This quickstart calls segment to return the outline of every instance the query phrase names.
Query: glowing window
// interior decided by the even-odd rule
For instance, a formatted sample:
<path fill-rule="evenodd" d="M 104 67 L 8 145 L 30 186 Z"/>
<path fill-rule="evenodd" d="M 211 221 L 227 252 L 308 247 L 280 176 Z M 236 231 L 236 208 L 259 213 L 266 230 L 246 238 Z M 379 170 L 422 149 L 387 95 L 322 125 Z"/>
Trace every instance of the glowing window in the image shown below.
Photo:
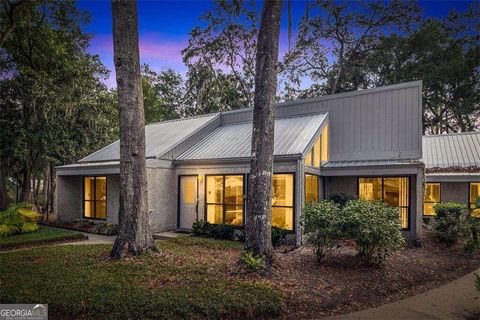
<path fill-rule="evenodd" d="M 392 206 L 399 208 L 399 212 L 401 220 L 402 229 L 408 229 L 409 211 L 409 179 L 406 177 L 376 177 L 374 178 L 359 178 L 359 199 L 366 200 L 374 200 L 381 201 Z"/>
<path fill-rule="evenodd" d="M 318 202 L 319 198 L 318 191 L 318 177 L 314 175 L 306 174 L 305 177 L 305 201 L 306 203 L 313 202 Z"/>
<path fill-rule="evenodd" d="M 244 188 L 242 175 L 219 175 L 217 176 L 206 176 L 206 220 L 211 223 L 216 224 L 243 225 L 243 192 Z"/>
<path fill-rule="evenodd" d="M 106 177 L 84 177 L 84 218 L 101 219 L 106 219 L 106 202 L 107 198 L 106 185 Z"/>
<path fill-rule="evenodd" d="M 472 216 L 479 218 L 480 218 L 480 208 L 476 208 L 476 204 L 475 203 L 476 199 L 480 197 L 480 183 L 470 183 L 470 188 L 469 205 L 471 210 L 472 208 Z"/>
<path fill-rule="evenodd" d="M 328 124 L 322 130 L 320 137 L 316 140 L 312 148 L 307 154 L 305 158 L 304 163 L 309 166 L 320 167 L 322 162 L 328 161 Z"/>
<path fill-rule="evenodd" d="M 434 206 L 435 204 L 440 202 L 440 183 L 426 183 L 425 187 L 424 206 L 424 215 L 432 216 L 435 215 Z"/>
<path fill-rule="evenodd" d="M 273 174 L 272 193 L 272 226 L 273 226 L 289 230 L 293 230 L 293 222 L 294 188 L 294 174 Z"/>

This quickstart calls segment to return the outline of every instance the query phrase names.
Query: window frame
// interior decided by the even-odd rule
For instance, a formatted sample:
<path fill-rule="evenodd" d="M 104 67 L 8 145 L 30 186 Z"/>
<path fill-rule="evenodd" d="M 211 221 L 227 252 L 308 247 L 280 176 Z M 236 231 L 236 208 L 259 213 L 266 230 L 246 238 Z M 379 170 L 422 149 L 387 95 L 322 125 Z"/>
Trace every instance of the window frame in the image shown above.
<path fill-rule="evenodd" d="M 306 204 L 310 202 L 307 202 L 307 191 L 306 193 L 307 187 L 307 176 L 311 176 L 316 178 L 317 182 L 317 189 L 316 193 L 317 197 L 316 201 L 312 201 L 314 202 L 318 202 L 320 199 L 319 185 L 320 181 L 319 176 L 314 174 L 309 173 L 305 173 L 304 176 L 304 203 Z"/>
<path fill-rule="evenodd" d="M 247 201 L 246 197 L 247 191 L 246 186 L 248 182 L 246 184 L 247 179 L 247 175 L 243 173 L 239 173 L 237 174 L 234 173 L 230 174 L 206 174 L 204 180 L 205 181 L 204 186 L 204 221 L 208 221 L 208 205 L 215 205 L 222 206 L 222 224 L 224 224 L 236 228 L 243 228 L 245 224 L 246 212 L 246 201 Z M 234 225 L 225 223 L 226 211 L 226 206 L 230 205 L 237 206 L 241 206 L 234 204 L 229 204 L 225 203 L 225 182 L 227 176 L 242 176 L 243 181 L 242 193 L 243 191 L 243 199 L 241 207 L 242 207 L 242 225 Z M 208 203 L 207 198 L 207 180 L 209 176 L 215 176 L 222 177 L 223 181 L 222 188 L 222 203 Z"/>
<path fill-rule="evenodd" d="M 328 131 L 329 129 L 329 125 L 330 124 L 326 123 L 320 128 L 320 133 L 316 139 L 314 141 L 312 146 L 308 151 L 303 160 L 303 164 L 309 167 L 317 168 L 321 168 L 323 163 L 328 161 L 328 148 L 330 136 Z M 327 146 L 325 152 L 326 150 L 326 158 L 327 160 L 322 160 L 323 143 L 322 138 L 323 135 L 325 130 L 326 130 L 327 139 L 326 144 Z M 315 150 L 316 150 L 315 146 L 317 143 L 318 140 L 319 142 L 318 146 L 319 150 L 319 163 L 317 167 L 315 164 Z M 309 161 L 310 164 L 306 163 L 308 158 L 310 158 Z"/>
<path fill-rule="evenodd" d="M 470 212 L 473 213 L 473 209 L 477 209 L 472 206 L 475 204 L 475 202 L 472 202 L 471 195 L 471 189 L 473 184 L 479 184 L 480 186 L 480 182 L 474 182 L 470 181 L 468 184 L 468 209 L 472 211 Z M 480 219 L 480 215 L 479 217 L 475 216 L 471 216 L 477 219 Z M 474 198 L 473 200 L 475 200 Z"/>
<path fill-rule="evenodd" d="M 290 233 L 294 234 L 296 229 L 296 182 L 296 173 L 294 172 L 273 172 L 272 175 L 272 188 L 273 186 L 273 175 L 280 174 L 278 175 L 284 174 L 284 175 L 288 174 L 293 176 L 293 193 L 292 198 L 293 196 L 292 206 L 275 206 L 271 205 L 271 210 L 273 207 L 286 208 L 292 208 L 292 230 L 285 229 L 281 228 L 289 233 Z"/>
<path fill-rule="evenodd" d="M 401 228 L 402 231 L 411 231 L 411 194 L 412 196 L 411 187 L 412 189 L 411 182 L 411 176 L 393 175 L 391 176 L 358 176 L 357 179 L 357 196 L 359 200 L 360 198 L 360 179 L 377 178 L 381 179 L 382 189 L 382 202 L 385 203 L 384 198 L 385 198 L 384 189 L 385 191 L 384 183 L 384 179 L 387 178 L 407 178 L 408 180 L 408 207 L 400 206 L 394 208 L 407 208 L 407 227 L 405 228 Z"/>
<path fill-rule="evenodd" d="M 82 217 L 83 219 L 94 220 L 99 220 L 106 221 L 108 216 L 108 177 L 105 175 L 89 175 L 85 176 L 82 176 Z M 105 201 L 99 200 L 96 199 L 96 187 L 97 183 L 96 182 L 97 178 L 105 178 L 105 195 L 106 199 Z M 94 185 L 93 200 L 86 200 L 85 197 L 85 179 L 88 178 L 94 178 Z M 99 202 L 105 202 L 105 218 L 98 218 L 96 212 L 96 204 L 97 200 Z M 87 217 L 85 214 L 85 203 L 86 201 L 93 202 L 93 217 Z"/>
<path fill-rule="evenodd" d="M 425 192 L 426 194 L 426 186 L 429 184 L 438 184 L 439 186 L 439 202 L 425 201 L 425 193 L 423 199 L 424 206 L 423 204 L 422 212 L 423 210 L 422 215 L 425 217 L 434 217 L 436 216 L 435 212 L 431 215 L 425 214 L 425 203 L 432 203 L 434 204 L 441 203 L 442 194 L 441 191 L 442 187 L 440 182 L 425 182 L 425 187 L 424 194 Z"/>

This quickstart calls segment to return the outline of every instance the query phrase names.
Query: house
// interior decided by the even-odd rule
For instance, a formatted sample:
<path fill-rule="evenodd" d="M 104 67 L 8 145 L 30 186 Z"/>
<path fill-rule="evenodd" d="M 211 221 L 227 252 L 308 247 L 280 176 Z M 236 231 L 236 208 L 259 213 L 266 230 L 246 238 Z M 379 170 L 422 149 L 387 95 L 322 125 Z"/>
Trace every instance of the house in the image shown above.
<path fill-rule="evenodd" d="M 272 207 L 272 225 L 290 230 L 297 244 L 301 243 L 301 215 L 304 202 L 326 198 L 336 193 L 350 193 L 365 199 L 377 199 L 399 208 L 404 234 L 409 241 L 420 241 L 423 209 L 424 166 L 422 162 L 422 121 L 421 80 L 389 86 L 282 103 L 276 107 Z M 190 229 L 196 219 L 241 226 L 245 219 L 247 183 L 250 161 L 252 121 L 253 111 L 249 108 L 151 124 L 146 126 L 146 155 L 148 182 L 148 197 L 151 225 L 154 231 Z M 90 219 L 118 223 L 119 194 L 119 142 L 117 141 L 73 164 L 57 167 L 56 212 L 59 220 Z"/>
<path fill-rule="evenodd" d="M 480 132 L 469 132 L 467 133 L 457 133 L 438 135 L 430 135 L 424 136 L 422 140 L 423 156 L 422 160 L 425 164 L 426 170 L 426 180 L 424 204 L 424 216 L 429 217 L 434 216 L 433 206 L 439 202 L 457 202 L 463 204 L 472 209 L 474 209 L 474 202 L 476 198 L 480 196 Z M 473 211 L 473 215 L 480 217 L 480 208 Z"/>

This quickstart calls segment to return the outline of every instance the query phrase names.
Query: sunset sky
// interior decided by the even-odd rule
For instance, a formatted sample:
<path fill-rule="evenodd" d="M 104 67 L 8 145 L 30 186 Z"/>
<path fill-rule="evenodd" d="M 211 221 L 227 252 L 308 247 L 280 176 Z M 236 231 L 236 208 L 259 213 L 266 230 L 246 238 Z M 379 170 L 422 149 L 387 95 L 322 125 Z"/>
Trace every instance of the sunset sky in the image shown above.
<path fill-rule="evenodd" d="M 190 31 L 200 23 L 199 17 L 213 6 L 212 1 L 138 1 L 140 50 L 141 62 L 149 64 L 152 69 L 158 71 L 170 66 L 182 74 L 187 71 L 182 61 L 181 50 L 187 46 Z M 91 40 L 90 52 L 99 55 L 102 61 L 112 73 L 106 82 L 109 87 L 116 87 L 113 68 L 112 19 L 110 5 L 110 1 L 78 1 L 78 7 L 89 12 L 92 19 L 90 24 L 85 26 L 84 30 L 93 34 L 95 38 Z M 437 17 L 446 16 L 451 9 L 465 11 L 470 2 L 454 1 L 420 1 L 419 3 L 423 10 L 424 17 L 433 16 Z M 305 1 L 292 1 L 292 11 L 294 30 L 305 9 Z M 280 54 L 284 53 L 287 47 L 287 22 L 283 19 Z M 262 3 L 258 2 L 257 8 L 260 13 Z M 284 6 L 284 18 L 286 17 L 286 6 Z"/>

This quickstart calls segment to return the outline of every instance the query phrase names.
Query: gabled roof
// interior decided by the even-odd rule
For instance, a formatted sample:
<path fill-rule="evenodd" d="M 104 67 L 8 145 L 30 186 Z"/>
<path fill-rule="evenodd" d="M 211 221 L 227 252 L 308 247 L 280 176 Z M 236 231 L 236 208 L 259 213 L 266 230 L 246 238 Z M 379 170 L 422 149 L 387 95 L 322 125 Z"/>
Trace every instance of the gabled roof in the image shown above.
<path fill-rule="evenodd" d="M 209 122 L 219 117 L 219 113 L 202 116 L 166 121 L 147 125 L 145 128 L 146 142 L 146 158 L 160 158 L 166 153 L 199 130 Z M 82 159 L 78 162 L 94 162 L 119 160 L 120 154 L 120 150 L 119 139 L 117 141 Z"/>
<path fill-rule="evenodd" d="M 463 171 L 468 172 L 480 170 L 480 132 L 470 132 L 468 133 L 460 133 L 436 135 L 429 135 L 423 136 L 422 142 L 423 154 L 422 160 L 425 164 L 427 172 L 442 172 Z"/>
<path fill-rule="evenodd" d="M 245 159 L 251 156 L 252 121 L 237 123 L 220 126 L 194 146 L 175 159 L 179 161 L 212 160 L 241 159 Z M 302 155 L 306 152 L 309 145 L 313 143 L 314 137 L 318 136 L 319 131 L 328 115 L 327 113 L 281 118 L 275 119 L 274 156 L 283 156 Z"/>

